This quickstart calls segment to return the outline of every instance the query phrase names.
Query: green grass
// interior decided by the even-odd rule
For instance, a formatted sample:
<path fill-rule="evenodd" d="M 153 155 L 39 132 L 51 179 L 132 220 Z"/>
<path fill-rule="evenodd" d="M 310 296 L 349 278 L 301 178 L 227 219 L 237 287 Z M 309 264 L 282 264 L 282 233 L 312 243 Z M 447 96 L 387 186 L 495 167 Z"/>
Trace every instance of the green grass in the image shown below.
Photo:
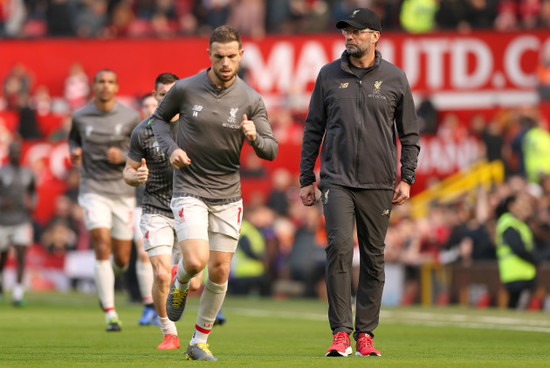
<path fill-rule="evenodd" d="M 312 300 L 279 300 L 229 297 L 222 308 L 228 321 L 224 326 L 215 326 L 209 341 L 212 351 L 220 360 L 209 364 L 225 367 L 393 367 L 550 367 L 550 314 L 542 312 L 513 312 L 493 309 L 483 310 L 456 307 L 440 308 L 383 308 L 380 325 L 376 330 L 375 346 L 382 351 L 382 358 L 367 357 L 327 358 L 323 355 L 332 340 L 326 317 L 326 303 Z M 142 307 L 126 302 L 125 295 L 117 295 L 117 310 L 124 324 L 121 333 L 105 333 L 103 315 L 99 309 L 96 296 L 87 294 L 27 293 L 25 308 L 13 308 L 7 299 L 0 301 L 0 367 L 190 367 L 208 363 L 185 361 L 184 350 L 191 336 L 197 311 L 198 297 L 190 297 L 183 320 L 177 323 L 182 347 L 175 351 L 160 351 L 155 349 L 162 339 L 161 331 L 155 326 L 137 326 Z"/>

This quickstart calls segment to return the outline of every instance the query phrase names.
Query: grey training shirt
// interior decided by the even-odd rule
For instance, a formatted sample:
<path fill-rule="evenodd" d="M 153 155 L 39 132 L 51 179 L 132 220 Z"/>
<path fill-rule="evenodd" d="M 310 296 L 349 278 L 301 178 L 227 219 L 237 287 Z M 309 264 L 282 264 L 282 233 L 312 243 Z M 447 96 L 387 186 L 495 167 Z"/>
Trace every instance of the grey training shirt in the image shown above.
<path fill-rule="evenodd" d="M 27 168 L 19 166 L 15 167 L 10 164 L 0 168 L 0 226 L 11 226 L 23 224 L 31 221 L 31 215 L 30 210 L 26 204 L 26 200 L 34 200 L 35 190 L 35 181 L 33 172 Z"/>
<path fill-rule="evenodd" d="M 99 111 L 94 102 L 73 113 L 71 132 L 69 136 L 69 144 L 71 151 L 76 147 L 82 147 L 82 161 L 79 194 L 92 193 L 111 197 L 122 196 L 133 196 L 135 189 L 127 185 L 123 179 L 122 173 L 125 166 L 125 155 L 129 148 L 131 132 L 140 120 L 138 112 L 118 103 L 109 111 Z M 113 146 L 119 149 L 123 155 L 123 161 L 117 165 L 107 162 L 107 151 Z"/>
<path fill-rule="evenodd" d="M 160 148 L 149 123 L 150 119 L 148 118 L 139 124 L 132 133 L 131 138 L 130 149 L 127 156 L 133 161 L 140 162 L 143 157 L 149 170 L 149 175 L 146 182 L 142 200 L 139 204 L 142 205 L 144 214 L 159 214 L 173 219 L 173 214 L 170 208 L 170 202 L 172 197 L 173 181 L 173 169 L 166 154 Z"/>
<path fill-rule="evenodd" d="M 174 196 L 194 196 L 215 203 L 235 201 L 241 198 L 240 174 L 239 175 L 241 149 L 245 141 L 245 137 L 240 127 L 244 114 L 255 123 L 257 134 L 256 140 L 251 145 L 259 157 L 268 160 L 273 160 L 277 154 L 278 146 L 268 121 L 264 103 L 260 95 L 237 76 L 235 81 L 228 87 L 220 89 L 211 83 L 206 70 L 193 76 L 177 81 L 160 103 L 151 119 L 151 125 L 161 147 L 168 157 L 179 147 L 183 149 L 191 160 L 191 164 L 175 171 L 174 184 Z M 171 136 L 169 122 L 178 113 L 180 113 L 177 144 Z"/>

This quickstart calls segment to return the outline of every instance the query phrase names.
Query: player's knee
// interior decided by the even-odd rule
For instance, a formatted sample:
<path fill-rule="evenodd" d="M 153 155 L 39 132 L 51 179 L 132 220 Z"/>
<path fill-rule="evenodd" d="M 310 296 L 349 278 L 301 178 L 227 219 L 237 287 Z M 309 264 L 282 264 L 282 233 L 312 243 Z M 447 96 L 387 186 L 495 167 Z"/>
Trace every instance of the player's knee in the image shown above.
<path fill-rule="evenodd" d="M 170 284 L 171 280 L 171 273 L 170 269 L 167 270 L 161 267 L 157 267 L 154 271 L 154 277 L 157 283 L 165 286 Z"/>

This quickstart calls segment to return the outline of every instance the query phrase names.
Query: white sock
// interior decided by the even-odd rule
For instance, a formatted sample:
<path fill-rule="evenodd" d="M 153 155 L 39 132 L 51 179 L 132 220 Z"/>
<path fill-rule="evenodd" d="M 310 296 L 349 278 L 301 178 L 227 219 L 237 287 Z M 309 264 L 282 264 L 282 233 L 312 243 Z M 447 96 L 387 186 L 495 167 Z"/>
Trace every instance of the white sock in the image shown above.
<path fill-rule="evenodd" d="M 98 295 L 105 312 L 110 310 L 114 310 L 114 289 L 115 279 L 113 269 L 110 261 L 106 260 L 96 260 L 95 263 L 94 270 L 95 282 L 98 293 Z"/>
<path fill-rule="evenodd" d="M 24 286 L 21 284 L 17 283 L 13 286 L 12 293 L 12 297 L 14 301 L 18 301 L 23 299 L 24 291 Z"/>
<path fill-rule="evenodd" d="M 129 266 L 128 264 L 122 267 L 118 266 L 114 260 L 114 258 L 112 254 L 111 254 L 110 258 L 110 262 L 115 276 L 118 276 L 125 272 L 128 268 Z"/>
<path fill-rule="evenodd" d="M 202 343 L 206 343 L 214 323 L 216 316 L 222 305 L 226 294 L 228 283 L 220 284 L 216 284 L 207 279 L 204 289 L 201 296 L 194 334 L 190 342 L 191 345 Z"/>
<path fill-rule="evenodd" d="M 136 275 L 141 296 L 142 296 L 143 304 L 147 305 L 153 303 L 152 293 L 153 279 L 153 270 L 152 266 L 150 262 L 140 262 L 139 259 L 136 263 Z"/>
<path fill-rule="evenodd" d="M 180 259 L 179 263 L 178 264 L 175 283 L 175 287 L 181 290 L 186 290 L 189 286 L 189 282 L 193 276 L 194 275 L 189 275 L 186 271 L 183 265 L 183 259 Z"/>
<path fill-rule="evenodd" d="M 105 321 L 108 323 L 111 318 L 113 318 L 118 319 L 118 315 L 114 309 L 111 309 L 105 313 Z"/>
<path fill-rule="evenodd" d="M 174 322 L 172 321 L 167 317 L 162 317 L 158 317 L 160 325 L 160 328 L 164 336 L 169 335 L 167 334 L 174 335 L 178 335 L 176 326 Z"/>

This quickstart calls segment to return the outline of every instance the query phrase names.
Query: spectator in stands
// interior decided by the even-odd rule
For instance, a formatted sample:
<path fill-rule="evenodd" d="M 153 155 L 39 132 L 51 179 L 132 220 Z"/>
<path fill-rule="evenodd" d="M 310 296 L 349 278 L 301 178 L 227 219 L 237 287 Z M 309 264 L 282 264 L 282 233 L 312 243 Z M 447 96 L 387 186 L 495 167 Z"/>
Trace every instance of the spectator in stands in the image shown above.
<path fill-rule="evenodd" d="M 519 2 L 519 17 L 520 23 L 523 29 L 535 29 L 538 25 L 538 21 L 542 6 L 541 4 L 541 0 L 525 0 Z"/>
<path fill-rule="evenodd" d="M 214 29 L 227 23 L 231 3 L 230 0 L 197 0 L 195 13 L 199 21 L 199 25 L 198 34 L 208 34 Z"/>
<path fill-rule="evenodd" d="M 42 138 L 42 134 L 38 125 L 37 116 L 36 111 L 31 107 L 30 102 L 30 96 L 25 93 L 20 93 L 18 97 L 17 108 L 19 117 L 18 128 L 18 133 L 20 137 L 24 140 L 33 140 Z"/>
<path fill-rule="evenodd" d="M 25 2 L 22 0 L 8 0 L 0 2 L 0 38 L 9 37 L 17 37 L 20 33 L 27 14 L 26 15 Z"/>
<path fill-rule="evenodd" d="M 521 308 L 520 299 L 523 293 L 528 293 L 536 289 L 536 260 L 534 256 L 535 245 L 532 231 L 526 223 L 533 214 L 533 199 L 527 192 L 507 197 L 497 209 L 498 220 L 496 230 L 496 236 L 497 254 L 501 281 L 508 292 L 508 308 L 512 309 Z"/>
<path fill-rule="evenodd" d="M 499 31 L 513 31 L 517 29 L 519 25 L 517 14 L 517 5 L 515 1 L 511 0 L 505 0 L 499 2 L 498 7 L 498 11 L 497 15 L 495 19 L 495 29 Z"/>
<path fill-rule="evenodd" d="M 107 12 L 108 8 L 108 0 L 91 0 L 83 3 L 83 8 L 78 13 L 75 20 L 76 30 L 76 35 L 79 37 L 99 37 L 104 35 L 104 30 L 108 23 L 109 17 Z"/>
<path fill-rule="evenodd" d="M 404 0 L 401 7 L 400 14 L 401 27 L 407 32 L 416 34 L 419 33 L 428 33 L 435 29 L 435 16 L 440 4 L 435 0 Z"/>
<path fill-rule="evenodd" d="M 504 160 L 504 147 L 505 143 L 504 138 L 504 131 L 499 121 L 495 119 L 491 119 L 489 123 L 481 113 L 477 113 L 472 116 L 470 123 L 470 130 L 480 141 L 482 145 L 482 150 L 484 154 L 484 158 L 489 162 L 497 160 Z"/>
<path fill-rule="evenodd" d="M 17 269 L 16 282 L 12 290 L 12 298 L 14 306 L 23 306 L 25 266 L 25 258 L 27 249 L 33 242 L 33 232 L 31 214 L 36 202 L 35 181 L 33 171 L 21 165 L 22 143 L 18 140 L 9 145 L 9 162 L 0 169 L 0 294 L 2 290 L 2 276 L 10 245 L 14 247 L 17 260 Z"/>
<path fill-rule="evenodd" d="M 267 257 L 268 253 L 266 241 L 260 229 L 262 221 L 262 213 L 263 209 L 259 207 L 251 207 L 245 211 L 238 243 L 232 262 L 231 273 L 228 285 L 228 292 L 237 295 L 247 295 L 254 291 L 262 296 L 269 296 L 271 293 L 267 271 Z"/>
<path fill-rule="evenodd" d="M 81 63 L 75 62 L 70 67 L 68 75 L 64 82 L 64 88 L 63 95 L 65 100 L 69 105 L 71 112 L 83 107 L 87 103 L 90 96 L 89 80 Z"/>
<path fill-rule="evenodd" d="M 521 147 L 523 154 L 523 160 L 527 179 L 532 183 L 539 183 L 541 175 L 550 175 L 550 133 L 540 125 L 542 123 L 529 116 L 523 116 L 519 118 L 526 122 L 522 124 L 528 127 L 521 141 Z"/>
<path fill-rule="evenodd" d="M 145 36 L 147 31 L 149 30 L 148 23 L 140 23 L 140 19 L 136 19 L 132 6 L 133 4 L 131 0 L 117 2 L 113 7 L 110 22 L 104 30 L 105 37 L 143 36 Z"/>
<path fill-rule="evenodd" d="M 438 126 L 438 112 L 430 97 L 424 97 L 418 106 L 417 110 L 417 114 L 420 133 L 429 134 L 436 133 Z"/>
<path fill-rule="evenodd" d="M 550 0 L 542 0 L 540 13 L 539 13 L 537 21 L 537 28 L 542 29 L 546 29 L 550 28 Z"/>
<path fill-rule="evenodd" d="M 466 8 L 466 21 L 470 29 L 485 29 L 489 30 L 494 28 L 494 23 L 496 16 L 496 0 L 468 0 Z"/>
<path fill-rule="evenodd" d="M 288 193 L 290 186 L 294 184 L 293 182 L 291 173 L 287 169 L 283 168 L 279 168 L 273 172 L 272 177 L 272 188 L 267 201 L 267 206 L 273 210 L 277 215 L 282 216 L 289 216 L 289 204 Z"/>
<path fill-rule="evenodd" d="M 32 82 L 32 78 L 29 72 L 22 63 L 16 63 L 11 69 L 3 82 L 3 89 L 4 97 L 6 101 L 8 110 L 9 109 L 17 110 L 20 104 L 20 95 L 29 96 L 31 92 Z"/>
<path fill-rule="evenodd" d="M 67 250 L 71 250 L 76 248 L 77 239 L 77 235 L 70 227 L 68 223 L 58 218 L 54 218 L 48 225 L 42 236 L 41 242 L 45 249 L 50 253 L 57 256 L 64 256 Z"/>
<path fill-rule="evenodd" d="M 539 98 L 544 101 L 550 101 L 550 45 L 546 44 L 545 46 L 540 49 L 540 51 L 537 68 L 537 86 Z M 550 13 L 550 0 L 548 2 L 549 6 L 548 7 Z"/>
<path fill-rule="evenodd" d="M 230 9 L 228 20 L 228 24 L 238 29 L 243 36 L 249 36 L 256 39 L 265 37 L 265 20 L 266 16 L 265 11 L 265 2 L 262 0 L 237 0 Z"/>
<path fill-rule="evenodd" d="M 48 36 L 55 37 L 66 37 L 75 36 L 75 26 L 74 22 L 76 18 L 71 8 L 71 4 L 69 0 L 53 0 L 48 2 L 46 13 L 46 19 L 48 31 Z"/>
<path fill-rule="evenodd" d="M 324 223 L 320 206 L 314 206 L 306 209 L 302 225 L 296 231 L 292 248 L 287 260 L 291 278 L 292 280 L 301 282 L 305 285 L 303 297 L 319 297 L 321 288 L 324 287 L 324 283 L 320 284 L 325 278 L 325 269 L 326 259 L 325 255 L 326 239 Z"/>
<path fill-rule="evenodd" d="M 35 95 L 31 96 L 30 105 L 36 112 L 39 117 L 47 116 L 51 113 L 52 105 L 52 98 L 49 91 L 48 87 L 45 85 L 39 85 L 36 89 L 34 94 Z"/>
<path fill-rule="evenodd" d="M 288 24 L 290 17 L 291 12 L 290 7 L 290 0 L 266 0 L 266 29 L 267 33 L 289 33 L 289 28 L 290 28 Z"/>
<path fill-rule="evenodd" d="M 459 31 L 463 31 L 466 25 L 465 23 L 466 13 L 466 0 L 443 0 L 438 4 L 440 4 L 439 8 L 436 13 L 435 17 L 437 28 L 440 30 Z"/>

